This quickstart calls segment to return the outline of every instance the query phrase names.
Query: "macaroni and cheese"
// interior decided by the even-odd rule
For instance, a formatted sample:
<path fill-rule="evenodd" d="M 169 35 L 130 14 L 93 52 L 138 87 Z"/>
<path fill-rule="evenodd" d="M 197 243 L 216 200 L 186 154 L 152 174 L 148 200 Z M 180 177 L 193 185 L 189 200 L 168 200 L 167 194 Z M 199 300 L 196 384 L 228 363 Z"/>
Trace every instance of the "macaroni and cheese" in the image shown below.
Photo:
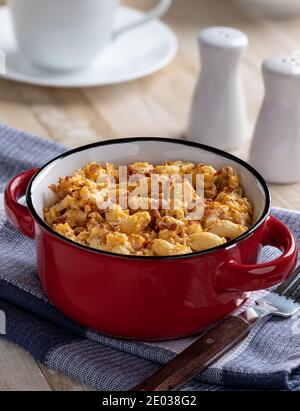
<path fill-rule="evenodd" d="M 182 161 L 175 161 L 156 165 L 140 162 L 127 166 L 127 177 L 131 179 L 126 186 L 120 182 L 120 170 L 109 162 L 103 165 L 93 162 L 69 176 L 60 178 L 58 184 L 49 186 L 56 199 L 51 206 L 44 208 L 44 220 L 54 231 L 75 242 L 100 250 L 124 255 L 147 256 L 171 256 L 203 251 L 223 244 L 240 236 L 251 227 L 253 218 L 253 206 L 244 195 L 239 176 L 230 166 L 216 170 L 213 166 Z M 189 218 L 188 202 L 173 195 L 178 188 L 179 181 L 183 181 L 182 188 L 195 201 L 202 200 L 203 204 L 202 215 L 197 219 Z M 159 184 L 159 189 L 155 197 L 134 195 L 142 176 L 150 188 L 153 177 Z M 166 200 L 162 193 L 163 180 L 169 182 L 171 196 Z M 203 186 L 202 194 L 197 192 L 196 175 L 202 176 Z M 125 201 L 126 207 L 120 207 L 121 200 Z M 182 179 L 186 175 L 190 175 L 190 179 Z M 115 196 L 112 202 L 113 192 Z"/>

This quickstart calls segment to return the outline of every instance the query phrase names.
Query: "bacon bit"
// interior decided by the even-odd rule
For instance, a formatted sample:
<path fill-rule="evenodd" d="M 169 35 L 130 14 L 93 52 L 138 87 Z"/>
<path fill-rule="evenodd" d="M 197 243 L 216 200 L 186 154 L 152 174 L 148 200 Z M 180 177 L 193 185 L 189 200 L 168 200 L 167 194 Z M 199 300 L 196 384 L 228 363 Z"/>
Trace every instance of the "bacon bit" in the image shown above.
<path fill-rule="evenodd" d="M 151 217 L 154 219 L 159 219 L 161 218 L 161 214 L 160 213 L 157 209 L 154 209 L 150 211 Z"/>
<path fill-rule="evenodd" d="M 213 210 L 207 209 L 205 209 L 204 212 L 204 216 L 207 217 L 213 213 Z"/>
<path fill-rule="evenodd" d="M 74 229 L 74 234 L 77 235 L 78 235 L 86 229 L 83 227 L 78 227 Z"/>
<path fill-rule="evenodd" d="M 58 189 L 56 185 L 54 184 L 50 185 L 49 184 L 49 188 L 53 193 L 57 194 Z"/>
<path fill-rule="evenodd" d="M 234 175 L 234 171 L 233 171 L 232 167 L 228 166 L 227 167 L 223 167 L 217 171 L 217 175 L 221 175 L 225 177 L 226 176 L 230 176 Z"/>
<path fill-rule="evenodd" d="M 215 185 L 218 191 L 222 191 L 221 190 L 223 187 L 223 182 L 221 178 L 219 177 L 218 177 L 215 182 Z"/>
<path fill-rule="evenodd" d="M 94 173 L 98 171 L 100 168 L 100 166 L 96 164 L 91 164 L 88 170 L 90 173 Z"/>
<path fill-rule="evenodd" d="M 134 174 L 135 174 L 135 172 L 134 168 L 130 165 L 127 167 L 127 174 L 130 176 Z"/>
<path fill-rule="evenodd" d="M 231 186 L 226 186 L 228 187 L 225 187 L 224 191 L 227 193 L 231 193 L 235 191 L 235 188 Z"/>
<path fill-rule="evenodd" d="M 151 221 L 149 225 L 152 229 L 156 229 L 157 221 L 158 220 L 161 218 L 161 215 L 157 209 L 153 209 L 151 210 L 150 211 Z"/>
<path fill-rule="evenodd" d="M 145 176 L 149 178 L 151 178 L 151 176 L 156 175 L 154 171 L 155 170 L 150 170 L 149 172 L 145 173 Z"/>
<path fill-rule="evenodd" d="M 105 228 L 101 234 L 100 238 L 102 242 L 106 243 L 106 238 L 109 233 L 110 232 L 106 229 Z"/>
<path fill-rule="evenodd" d="M 146 239 L 145 238 L 144 247 L 144 248 L 148 248 L 153 242 L 154 241 L 150 238 Z"/>
<path fill-rule="evenodd" d="M 57 220 L 57 224 L 65 224 L 67 220 L 67 217 L 65 216 L 60 216 Z"/>
<path fill-rule="evenodd" d="M 113 231 L 115 232 L 120 231 L 120 224 L 117 222 L 110 222 L 109 225 L 112 230 Z"/>
<path fill-rule="evenodd" d="M 171 223 L 173 224 L 168 225 L 169 227 L 167 228 L 171 231 L 176 231 L 178 226 L 176 223 Z"/>
<path fill-rule="evenodd" d="M 176 231 L 178 227 L 177 223 L 172 223 L 160 222 L 157 224 L 157 228 L 163 230 Z"/>

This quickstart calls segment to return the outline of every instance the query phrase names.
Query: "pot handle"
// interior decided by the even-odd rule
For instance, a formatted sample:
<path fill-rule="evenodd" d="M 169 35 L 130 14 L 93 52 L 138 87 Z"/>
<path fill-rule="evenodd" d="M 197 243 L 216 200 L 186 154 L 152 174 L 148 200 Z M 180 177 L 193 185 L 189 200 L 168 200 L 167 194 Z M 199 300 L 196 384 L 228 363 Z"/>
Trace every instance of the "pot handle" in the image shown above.
<path fill-rule="evenodd" d="M 246 265 L 239 263 L 233 259 L 221 264 L 217 269 L 214 279 L 215 289 L 219 292 L 234 292 L 239 291 L 243 292 L 252 291 L 269 288 L 283 281 L 293 273 L 297 262 L 298 248 L 297 244 L 291 232 L 286 225 L 273 216 L 269 216 L 266 222 L 265 233 L 263 241 L 263 246 L 273 246 L 281 250 L 283 254 L 275 260 L 260 264 Z"/>
<path fill-rule="evenodd" d="M 10 223 L 19 231 L 25 235 L 30 238 L 34 238 L 34 221 L 27 207 L 19 203 L 18 201 L 26 192 L 27 187 L 30 181 L 39 169 L 33 167 L 33 169 L 27 170 L 15 176 L 9 183 L 6 188 L 4 195 L 4 204 L 6 215 Z"/>

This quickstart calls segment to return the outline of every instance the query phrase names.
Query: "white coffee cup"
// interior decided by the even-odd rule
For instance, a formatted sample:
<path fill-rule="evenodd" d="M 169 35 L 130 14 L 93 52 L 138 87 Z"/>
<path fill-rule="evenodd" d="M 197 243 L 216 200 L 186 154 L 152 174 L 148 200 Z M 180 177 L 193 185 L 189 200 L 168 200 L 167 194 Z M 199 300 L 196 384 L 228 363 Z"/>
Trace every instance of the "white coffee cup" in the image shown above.
<path fill-rule="evenodd" d="M 140 19 L 121 29 L 117 32 L 113 32 L 114 19 L 120 0 L 7 0 L 11 11 L 16 40 L 20 52 L 35 64 L 49 69 L 60 70 L 73 70 L 82 68 L 92 63 L 111 40 L 115 37 L 130 29 L 146 23 L 165 14 L 173 0 L 160 0 L 157 6 Z"/>

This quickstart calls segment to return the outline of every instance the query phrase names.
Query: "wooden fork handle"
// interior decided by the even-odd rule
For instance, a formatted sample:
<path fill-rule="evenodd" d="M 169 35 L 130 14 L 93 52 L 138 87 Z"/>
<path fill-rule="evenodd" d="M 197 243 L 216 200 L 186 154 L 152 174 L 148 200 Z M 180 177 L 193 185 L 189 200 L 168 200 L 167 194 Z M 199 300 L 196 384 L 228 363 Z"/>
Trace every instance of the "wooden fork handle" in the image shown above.
<path fill-rule="evenodd" d="M 199 373 L 207 368 L 216 361 L 223 355 L 246 337 L 250 331 L 251 325 L 246 319 L 238 317 L 230 316 L 204 334 L 195 342 L 185 350 L 164 366 L 155 374 L 136 387 L 129 391 L 169 391 L 178 389 L 189 381 Z"/>

